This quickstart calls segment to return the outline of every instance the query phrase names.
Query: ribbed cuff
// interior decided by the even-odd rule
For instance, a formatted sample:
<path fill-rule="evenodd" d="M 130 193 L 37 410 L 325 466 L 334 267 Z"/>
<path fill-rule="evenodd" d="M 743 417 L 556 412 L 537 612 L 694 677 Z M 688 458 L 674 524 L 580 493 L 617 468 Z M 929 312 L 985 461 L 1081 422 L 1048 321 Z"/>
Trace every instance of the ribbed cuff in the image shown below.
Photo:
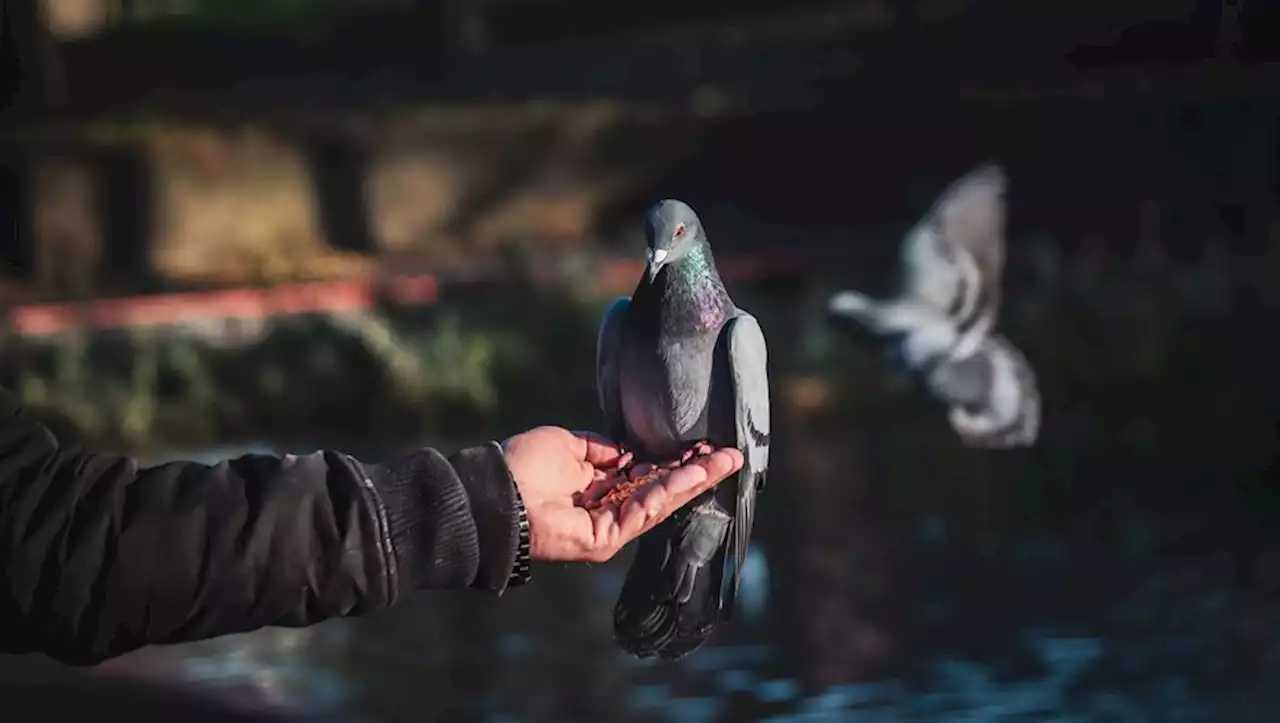
<path fill-rule="evenodd" d="M 385 515 L 386 533 L 393 551 L 395 568 L 388 572 L 396 577 L 392 587 L 401 594 L 418 589 L 463 589 L 472 584 L 479 561 L 479 543 L 467 492 L 450 462 L 435 449 L 421 449 L 391 464 L 368 469 Z"/>
<path fill-rule="evenodd" d="M 478 571 L 471 587 L 500 595 L 506 588 L 514 568 L 519 540 L 519 527 L 516 511 L 516 489 L 500 445 L 495 442 L 461 450 L 449 458 L 466 492 L 474 519 L 479 549 Z"/>
<path fill-rule="evenodd" d="M 368 469 L 383 508 L 387 533 L 394 556 L 394 588 L 402 593 L 417 589 L 451 589 L 474 588 L 500 595 L 506 588 L 514 567 L 519 541 L 519 526 L 516 510 L 516 489 L 499 444 L 491 443 L 461 450 L 447 458 L 434 449 L 421 449 L 391 464 Z"/>

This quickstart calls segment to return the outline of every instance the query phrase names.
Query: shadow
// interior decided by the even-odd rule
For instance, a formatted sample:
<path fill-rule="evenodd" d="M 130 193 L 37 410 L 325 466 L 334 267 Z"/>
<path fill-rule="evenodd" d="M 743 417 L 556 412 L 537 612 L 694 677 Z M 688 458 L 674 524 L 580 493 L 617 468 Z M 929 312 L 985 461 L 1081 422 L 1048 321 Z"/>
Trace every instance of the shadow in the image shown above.
<path fill-rule="evenodd" d="M 540 582 L 545 586 L 536 604 L 547 623 L 535 626 L 523 620 L 517 633 L 522 639 L 543 638 L 537 645 L 555 653 L 543 661 L 554 680 L 562 681 L 562 690 L 554 691 L 525 684 L 522 691 L 538 713 L 533 719 L 549 722 L 573 720 L 590 721 L 608 720 L 623 706 L 626 692 L 625 655 L 615 647 L 612 637 L 612 607 L 617 595 L 602 595 L 602 577 L 607 571 L 616 575 L 620 567 L 616 562 L 606 567 L 582 567 L 557 571 Z M 508 675 L 500 677 L 490 694 L 499 693 L 505 685 L 502 681 L 515 677 L 516 670 L 509 670 Z M 565 689 L 573 690 L 573 694 L 564 694 Z"/>
<path fill-rule="evenodd" d="M 151 292 L 161 290 L 162 282 L 154 267 L 156 196 L 154 173 L 150 160 L 143 150 L 131 148 L 92 149 L 87 156 L 97 180 L 100 206 L 98 210 L 101 227 L 102 261 L 99 283 L 103 291 L 123 293 Z"/>
<path fill-rule="evenodd" d="M 40 18 L 39 2 L 11 0 L 0 4 L 0 112 L 4 118 L 28 118 L 63 107 L 66 99 L 65 77 L 60 54 L 57 47 Z"/>
<path fill-rule="evenodd" d="M 192 686 L 159 685 L 119 679 L 94 679 L 86 676 L 74 681 L 0 683 L 0 696 L 12 707 L 6 716 L 6 720 L 22 723 L 52 720 L 86 720 L 101 716 L 105 712 L 137 722 L 181 720 L 199 723 L 338 723 L 339 718 L 305 712 L 258 707 L 256 700 L 248 705 L 239 705 L 209 691 L 202 691 Z"/>
<path fill-rule="evenodd" d="M 534 48 L 538 56 L 546 46 L 594 41 L 602 48 L 617 51 L 616 37 L 641 31 L 652 34 L 680 24 L 780 17 L 799 7 L 821 10 L 830 0 L 739 0 L 691 4 L 669 0 L 632 6 L 606 7 L 582 0 L 551 3 L 484 3 L 484 33 L 476 33 L 475 13 L 466 11 L 466 0 L 429 0 L 361 8 L 336 3 L 298 22 L 275 26 L 227 19 L 198 23 L 164 20 L 119 26 L 66 45 L 67 63 L 77 81 L 76 112 L 90 112 L 139 102 L 194 109 L 235 103 L 260 106 L 322 98 L 348 107 L 392 94 L 421 97 L 438 89 L 441 78 L 457 69 L 465 74 L 489 62 L 486 56 L 452 52 L 460 45 L 506 51 Z M 583 71 L 581 54 L 549 76 L 530 66 L 527 53 L 518 59 L 501 58 L 503 88 L 482 85 L 470 90 L 485 95 L 554 84 L 580 87 L 593 73 Z M 628 48 L 621 56 L 643 63 L 647 49 Z M 162 68 L 149 60 L 165 56 Z"/>
<path fill-rule="evenodd" d="M 23 149 L 7 144 L 0 147 L 0 275 L 27 281 L 33 276 L 35 262 L 32 205 L 29 195 L 30 181 L 27 155 Z"/>
<path fill-rule="evenodd" d="M 17 232 L 5 240 L 5 258 L 38 286 L 37 294 L 63 298 L 134 293 L 159 290 L 162 284 L 153 267 L 155 236 L 155 181 L 149 158 L 141 149 L 34 145 L 8 154 L 6 203 L 14 202 Z"/>
<path fill-rule="evenodd" d="M 373 233 L 366 191 L 366 181 L 369 168 L 368 152 L 360 142 L 338 136 L 309 137 L 302 140 L 302 147 L 315 192 L 315 210 L 325 238 L 332 247 L 350 252 L 367 253 L 375 251 L 377 246 Z"/>
<path fill-rule="evenodd" d="M 1068 51 L 1066 58 L 1069 62 L 1081 68 L 1097 68 L 1115 65 L 1136 65 L 1141 64 L 1162 65 L 1198 63 L 1217 55 L 1219 34 L 1223 26 L 1223 0 L 1195 0 L 1195 6 L 1185 18 L 1151 20 L 1136 22 L 1124 28 L 1113 42 L 1102 44 L 1081 44 Z"/>
<path fill-rule="evenodd" d="M 809 693 L 829 686 L 880 679 L 889 675 L 904 657 L 901 619 L 912 608 L 904 598 L 905 565 L 887 532 L 888 511 L 875 497 L 884 477 L 867 465 L 866 446 L 875 442 L 847 427 L 840 428 L 840 440 L 815 432 L 822 424 L 804 424 L 807 434 L 779 435 L 778 462 L 782 466 L 776 487 L 765 490 L 773 517 L 779 518 L 765 539 L 776 542 L 768 555 L 774 560 L 776 625 L 793 630 L 779 642 L 786 664 Z"/>
<path fill-rule="evenodd" d="M 446 624 L 456 633 L 447 672 L 441 676 L 450 691 L 444 705 L 436 708 L 446 720 L 481 720 L 493 697 L 501 692 L 500 659 L 497 644 L 501 636 L 502 615 L 496 610 L 494 600 L 461 600 L 451 602 Z M 402 711 L 406 721 L 418 719 L 426 711 L 416 706 Z"/>
<path fill-rule="evenodd" d="M 514 141 L 500 151 L 497 161 L 488 174 L 487 183 L 482 184 L 479 190 L 461 199 L 445 226 L 445 233 L 464 238 L 488 215 L 526 188 L 545 168 L 549 160 L 556 158 L 560 145 L 559 141 L 560 131 L 554 123 L 548 123 L 530 131 L 524 138 Z"/>
<path fill-rule="evenodd" d="M 1268 63 L 1280 61 L 1280 43 L 1276 43 L 1280 35 L 1280 6 L 1266 0 L 1244 0 L 1240 9 L 1240 47 L 1239 56 L 1243 61 L 1251 63 Z"/>
<path fill-rule="evenodd" d="M 819 0 L 680 3 L 669 0 L 621 8 L 576 1 L 560 3 L 490 3 L 484 12 L 491 50 L 461 57 L 448 51 L 456 35 L 441 2 L 417 2 L 402 8 L 319 14 L 294 27 L 157 22 L 115 29 L 68 45 L 65 55 L 81 81 L 75 100 L 78 113 L 137 104 L 209 114 L 213 109 L 303 106 L 353 107 L 391 97 L 472 100 L 627 98 L 683 103 L 703 84 L 766 103 L 813 98 L 814 85 L 835 77 L 873 77 L 876 97 L 895 97 L 899 88 L 909 85 L 916 95 L 955 94 L 954 75 L 1001 72 L 1010 53 L 1036 53 L 1039 67 L 1056 62 L 1073 40 L 1039 29 L 1025 41 L 1006 33 L 995 46 L 989 28 L 971 28 L 948 40 L 952 28 L 922 23 L 907 23 L 901 31 L 873 4 Z M 860 58 L 856 69 L 832 70 L 830 50 Z M 972 54 L 975 43 L 999 52 Z M 868 46 L 887 26 L 893 34 Z M 165 67 L 155 68 L 153 57 L 166 57 Z M 870 105 L 865 87 L 855 95 Z M 922 57 L 947 59 L 942 63 L 919 61 Z"/>
<path fill-rule="evenodd" d="M 419 2 L 423 5 L 436 5 L 439 9 L 442 25 L 446 30 L 443 44 L 450 56 L 456 62 L 480 55 L 485 51 L 490 42 L 488 26 L 486 19 L 486 2 L 482 0 L 436 0 L 432 2 L 423 2 Z"/>
<path fill-rule="evenodd" d="M 461 592 L 437 595 L 419 593 L 381 614 L 349 621 L 350 631 L 346 645 L 336 662 L 339 674 L 357 689 L 358 707 L 368 720 L 402 723 L 419 720 L 424 701 L 429 701 L 433 715 L 442 720 L 473 720 L 446 714 L 459 712 L 459 694 L 451 686 L 452 670 L 467 663 L 461 659 L 474 649 L 482 658 L 487 648 L 485 639 L 479 638 L 470 646 L 465 631 L 458 626 L 458 607 L 480 603 L 479 593 Z"/>

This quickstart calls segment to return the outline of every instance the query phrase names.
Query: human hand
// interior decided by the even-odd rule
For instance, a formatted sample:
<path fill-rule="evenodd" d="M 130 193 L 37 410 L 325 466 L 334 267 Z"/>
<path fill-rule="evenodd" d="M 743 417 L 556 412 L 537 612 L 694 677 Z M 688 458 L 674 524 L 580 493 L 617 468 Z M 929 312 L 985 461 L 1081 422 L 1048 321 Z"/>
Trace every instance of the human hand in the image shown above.
<path fill-rule="evenodd" d="M 595 434 L 545 425 L 512 437 L 501 443 L 506 461 L 526 507 L 530 531 L 530 557 L 535 560 L 574 562 L 582 561 L 603 562 L 613 557 L 620 549 L 741 468 L 744 459 L 738 449 L 719 449 L 670 471 L 660 471 L 658 480 L 639 490 L 619 506 L 613 502 L 589 511 L 578 504 L 582 498 L 602 494 L 614 480 L 622 453 L 617 444 Z"/>

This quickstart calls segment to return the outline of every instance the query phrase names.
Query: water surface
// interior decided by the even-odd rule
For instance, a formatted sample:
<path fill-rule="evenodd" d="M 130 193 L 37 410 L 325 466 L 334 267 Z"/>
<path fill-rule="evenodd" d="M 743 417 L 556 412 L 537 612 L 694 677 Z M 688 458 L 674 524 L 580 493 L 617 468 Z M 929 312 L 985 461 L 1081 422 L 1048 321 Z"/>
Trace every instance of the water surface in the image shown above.
<path fill-rule="evenodd" d="M 707 647 L 676 664 L 634 660 L 615 650 L 610 639 L 612 608 L 628 559 L 597 566 L 539 566 L 535 584 L 495 600 L 471 593 L 424 593 L 379 617 L 328 623 L 308 630 L 269 630 L 183 646 L 143 651 L 111 665 L 114 671 L 197 683 L 243 697 L 247 688 L 272 705 L 300 706 L 365 721 L 865 721 L 1263 721 L 1280 705 L 1280 649 L 1272 588 L 1279 558 L 1233 534 L 1257 525 L 1248 500 L 1199 507 L 1198 519 L 1178 506 L 1142 505 L 1122 495 L 1096 500 L 1076 499 L 1093 488 L 1049 494 L 1052 482 L 1041 480 L 1034 495 L 1000 478 L 1034 468 L 1035 460 L 985 461 L 950 482 L 924 480 L 941 506 L 899 503 L 875 482 L 876 456 L 866 445 L 792 440 L 768 490 L 736 617 Z M 1096 510 L 1056 525 L 1071 500 Z M 229 456 L 236 450 L 214 450 L 207 457 Z"/>

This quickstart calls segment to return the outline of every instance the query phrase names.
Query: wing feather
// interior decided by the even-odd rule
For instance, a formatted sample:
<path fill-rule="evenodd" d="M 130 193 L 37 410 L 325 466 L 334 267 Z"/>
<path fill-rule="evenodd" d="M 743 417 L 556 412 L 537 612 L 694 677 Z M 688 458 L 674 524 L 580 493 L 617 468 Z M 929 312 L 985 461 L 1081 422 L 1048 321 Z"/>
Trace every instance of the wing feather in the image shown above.
<path fill-rule="evenodd" d="M 1006 177 L 998 166 L 984 165 L 963 176 L 946 189 L 923 219 L 908 233 L 903 245 L 901 261 L 904 268 L 902 296 L 933 309 L 956 323 L 963 330 L 974 329 L 972 344 L 976 344 L 992 327 L 1000 305 L 1000 285 L 1004 262 Z"/>
<path fill-rule="evenodd" d="M 630 297 L 624 296 L 616 299 L 606 310 L 602 318 L 597 337 L 596 368 L 598 400 L 610 435 L 617 441 L 621 442 L 625 433 L 625 426 L 622 410 L 618 363 L 624 317 L 630 305 Z"/>
<path fill-rule="evenodd" d="M 728 601 L 723 608 L 731 611 L 735 599 L 754 521 L 757 492 L 763 488 L 768 471 L 770 439 L 770 408 L 766 341 L 757 320 L 750 314 L 742 312 L 728 324 L 729 344 L 729 362 L 733 383 L 734 404 L 738 447 L 744 456 L 744 465 L 738 476 L 736 507 L 730 540 L 734 569 L 733 581 Z"/>
<path fill-rule="evenodd" d="M 953 406 L 949 413 L 949 421 L 967 445 L 975 447 L 1006 448 L 1033 445 L 1039 435 L 1042 411 L 1042 399 L 1034 369 L 1024 354 L 1001 335 L 993 334 L 983 344 L 979 352 L 990 366 L 990 385 L 985 394 L 986 398 L 976 411 L 971 411 L 962 406 Z"/>

